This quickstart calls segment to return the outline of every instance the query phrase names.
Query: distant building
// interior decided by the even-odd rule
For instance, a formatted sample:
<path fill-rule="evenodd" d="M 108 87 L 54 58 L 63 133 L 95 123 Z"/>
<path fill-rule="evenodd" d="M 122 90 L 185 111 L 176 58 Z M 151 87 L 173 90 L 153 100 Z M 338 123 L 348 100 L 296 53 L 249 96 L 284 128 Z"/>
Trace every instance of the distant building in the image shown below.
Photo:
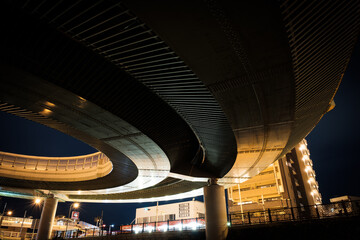
<path fill-rule="evenodd" d="M 334 198 L 330 198 L 330 202 L 332 203 L 336 203 L 344 201 L 347 202 L 360 201 L 360 197 L 354 196 L 349 196 L 345 195 L 345 196 L 336 197 Z"/>
<path fill-rule="evenodd" d="M 4 216 L 1 218 L 0 235 L 0 239 L 36 239 L 37 232 L 39 223 L 39 219 L 26 218 L 16 217 Z M 52 237 L 62 237 L 67 229 L 67 237 L 84 236 L 96 236 L 100 235 L 100 231 L 99 227 L 93 225 L 82 221 L 74 221 L 71 219 L 64 218 L 63 216 L 61 217 L 56 217 L 53 224 L 52 233 Z"/>
<path fill-rule="evenodd" d="M 190 201 L 168 204 L 155 206 L 142 208 L 136 208 L 136 224 L 155 222 L 179 220 L 202 218 L 206 217 L 205 216 L 205 210 L 203 202 L 192 200 L 194 201 Z"/>
<path fill-rule="evenodd" d="M 253 211 L 259 211 L 267 209 L 281 209 L 291 207 L 298 207 L 321 204 L 322 200 L 317 181 L 315 179 L 315 172 L 312 167 L 313 165 L 307 145 L 306 139 L 304 139 L 283 157 L 272 164 L 256 176 L 240 184 L 234 185 L 228 189 L 229 213 L 241 213 Z"/>
<path fill-rule="evenodd" d="M 330 210 L 329 208 L 329 215 L 340 215 L 345 214 L 343 215 L 350 214 L 359 214 L 360 212 L 360 197 L 354 196 L 349 196 L 345 195 L 347 196 L 342 196 L 329 199 L 331 200 L 329 201 L 333 204 Z"/>

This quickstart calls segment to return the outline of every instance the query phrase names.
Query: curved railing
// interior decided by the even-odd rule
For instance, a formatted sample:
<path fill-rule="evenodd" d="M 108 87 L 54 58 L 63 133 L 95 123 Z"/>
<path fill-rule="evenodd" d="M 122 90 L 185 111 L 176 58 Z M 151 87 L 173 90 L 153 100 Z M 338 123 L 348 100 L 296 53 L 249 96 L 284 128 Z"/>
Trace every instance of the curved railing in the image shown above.
<path fill-rule="evenodd" d="M 110 173 L 112 169 L 112 164 L 109 158 L 101 152 L 86 155 L 70 157 L 49 157 L 33 156 L 10 153 L 4 152 L 0 152 L 0 172 L 1 176 L 27 180 L 66 181 L 83 181 L 102 177 Z"/>

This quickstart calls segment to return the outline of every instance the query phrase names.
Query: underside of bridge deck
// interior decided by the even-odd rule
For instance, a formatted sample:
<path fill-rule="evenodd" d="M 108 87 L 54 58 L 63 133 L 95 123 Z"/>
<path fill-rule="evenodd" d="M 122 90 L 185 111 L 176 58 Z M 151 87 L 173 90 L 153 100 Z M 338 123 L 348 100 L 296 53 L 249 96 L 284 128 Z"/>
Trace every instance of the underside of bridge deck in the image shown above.
<path fill-rule="evenodd" d="M 66 200 L 79 201 L 124 201 L 165 199 L 186 192 L 191 196 L 201 194 L 208 178 L 219 178 L 219 184 L 228 186 L 252 177 L 289 151 L 313 129 L 327 111 L 341 81 L 359 33 L 359 1 L 302 1 L 298 2 L 280 1 L 122 1 L 34 1 L 17 0 L 0 2 L 1 24 L 0 109 L 58 130 L 83 141 L 106 155 L 112 163 L 112 170 L 94 179 L 70 182 L 53 180 L 25 179 L 21 177 L 0 176 L 0 185 L 6 188 L 49 190 Z"/>

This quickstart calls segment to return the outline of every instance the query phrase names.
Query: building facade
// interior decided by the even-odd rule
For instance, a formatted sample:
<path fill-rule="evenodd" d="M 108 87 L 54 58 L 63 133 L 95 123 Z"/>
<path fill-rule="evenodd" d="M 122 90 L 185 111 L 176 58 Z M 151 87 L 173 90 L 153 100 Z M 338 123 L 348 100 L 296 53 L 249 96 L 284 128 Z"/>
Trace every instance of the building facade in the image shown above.
<path fill-rule="evenodd" d="M 189 201 L 177 203 L 168 204 L 136 209 L 136 224 L 148 223 L 153 222 L 157 222 L 189 219 L 204 218 L 205 214 L 204 202 L 196 201 L 192 200 L 194 201 Z"/>
<path fill-rule="evenodd" d="M 228 189 L 228 199 L 229 213 L 243 213 L 253 211 L 263 211 L 267 209 L 280 209 L 301 207 L 311 205 L 322 204 L 321 194 L 319 192 L 318 184 L 315 178 L 315 172 L 312 167 L 313 165 L 305 138 L 283 157 L 276 161 L 256 176 L 244 182 L 233 186 Z"/>
<path fill-rule="evenodd" d="M 38 231 L 39 225 L 39 219 L 27 218 L 16 217 L 6 216 L 1 217 L 0 235 L 0 239 L 21 239 L 30 240 L 35 239 Z M 72 219 L 65 218 L 64 216 L 57 216 L 54 221 L 52 230 L 51 237 L 64 237 L 66 231 L 67 232 L 66 236 L 69 238 L 75 237 L 96 236 L 101 235 L 100 228 L 94 225 L 81 221 L 75 221 Z"/>

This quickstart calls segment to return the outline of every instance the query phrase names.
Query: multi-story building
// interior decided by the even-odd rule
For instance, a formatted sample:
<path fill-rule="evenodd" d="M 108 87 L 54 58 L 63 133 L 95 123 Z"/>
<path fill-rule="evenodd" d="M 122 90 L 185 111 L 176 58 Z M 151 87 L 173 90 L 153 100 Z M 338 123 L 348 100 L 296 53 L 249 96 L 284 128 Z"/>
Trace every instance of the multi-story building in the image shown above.
<path fill-rule="evenodd" d="M 293 207 L 298 207 L 321 204 L 322 200 L 319 191 L 318 183 L 315 179 L 315 173 L 312 167 L 313 165 L 307 145 L 306 139 L 304 139 L 283 157 L 272 164 L 256 176 L 242 183 L 233 186 L 228 189 L 229 209 L 229 213 L 241 213 L 253 211 L 259 211 L 267 209 L 281 209 Z"/>
<path fill-rule="evenodd" d="M 205 210 L 204 203 L 194 200 L 192 201 L 180 202 L 176 203 L 153 206 L 152 207 L 138 208 L 136 210 L 136 221 L 134 225 L 127 225 L 121 226 L 120 231 L 123 232 L 133 232 L 137 233 L 147 231 L 145 232 L 160 231 L 170 231 L 186 229 L 190 229 L 194 230 L 205 227 Z"/>

